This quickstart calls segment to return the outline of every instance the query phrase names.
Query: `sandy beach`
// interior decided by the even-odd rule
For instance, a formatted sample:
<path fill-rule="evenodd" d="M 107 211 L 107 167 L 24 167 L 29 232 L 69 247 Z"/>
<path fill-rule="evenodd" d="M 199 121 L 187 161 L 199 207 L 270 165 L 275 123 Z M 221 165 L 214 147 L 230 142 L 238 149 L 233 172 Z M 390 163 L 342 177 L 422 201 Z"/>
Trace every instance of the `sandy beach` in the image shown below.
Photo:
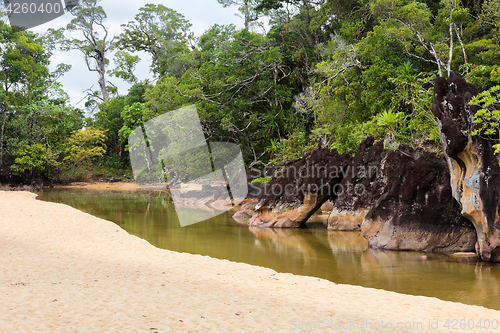
<path fill-rule="evenodd" d="M 28 192 L 0 192 L 0 332 L 500 332 L 500 311 L 424 297 L 404 295 L 392 292 L 347 285 L 341 285 L 317 278 L 278 273 L 270 269 L 201 256 L 174 252 L 156 248 L 147 242 L 129 234 L 114 223 L 97 218 L 62 204 L 42 202 L 35 199 L 36 195 Z"/>

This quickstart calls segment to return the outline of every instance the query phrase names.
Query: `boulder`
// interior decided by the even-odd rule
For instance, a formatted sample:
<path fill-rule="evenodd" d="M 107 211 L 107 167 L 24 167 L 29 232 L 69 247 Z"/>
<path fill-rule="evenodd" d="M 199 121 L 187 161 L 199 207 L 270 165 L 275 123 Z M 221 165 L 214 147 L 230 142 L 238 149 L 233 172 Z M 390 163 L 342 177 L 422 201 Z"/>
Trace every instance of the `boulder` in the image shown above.
<path fill-rule="evenodd" d="M 44 183 L 42 178 L 36 178 L 31 181 L 31 186 L 35 188 L 39 188 L 38 189 L 43 187 L 43 183 Z"/>
<path fill-rule="evenodd" d="M 257 201 L 252 199 L 249 199 L 253 201 L 251 201 L 246 203 L 242 205 L 238 211 L 232 216 L 234 220 L 235 220 L 240 223 L 244 223 L 246 224 L 249 220 L 251 218 L 256 214 L 255 209 L 256 204 L 257 206 Z"/>

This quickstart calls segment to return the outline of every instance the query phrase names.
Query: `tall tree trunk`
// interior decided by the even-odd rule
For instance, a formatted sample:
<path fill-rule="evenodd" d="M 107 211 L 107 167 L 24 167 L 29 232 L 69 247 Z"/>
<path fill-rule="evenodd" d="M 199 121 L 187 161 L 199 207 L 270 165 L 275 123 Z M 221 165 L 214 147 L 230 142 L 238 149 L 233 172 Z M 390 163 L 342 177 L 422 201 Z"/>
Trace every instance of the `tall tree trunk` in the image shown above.
<path fill-rule="evenodd" d="M 458 40 L 461 46 L 463 54 L 464 59 L 464 63 L 467 64 L 468 62 L 468 60 L 466 52 L 461 36 L 461 34 L 456 24 L 454 24 L 454 26 Z"/>
<path fill-rule="evenodd" d="M 6 102 L 3 103 L 2 121 L 0 135 L 0 172 L 1 170 L 2 165 L 3 167 L 3 160 L 4 140 L 4 133 L 6 120 L 7 112 L 7 107 Z"/>
<path fill-rule="evenodd" d="M 246 0 L 244 2 L 245 10 L 245 14 L 244 12 L 245 19 L 244 26 L 246 30 L 248 30 L 250 22 L 250 14 L 248 10 L 248 1 Z"/>
<path fill-rule="evenodd" d="M 97 70 L 99 74 L 99 85 L 102 93 L 102 97 L 104 102 L 108 102 L 109 99 L 106 85 L 105 72 L 106 74 L 105 63 L 105 49 L 103 49 L 98 51 L 98 57 L 96 58 L 97 62 Z"/>
<path fill-rule="evenodd" d="M 453 13 L 455 8 L 455 4 L 453 2 L 451 5 L 450 12 L 449 21 L 450 19 L 449 28 L 449 35 L 450 39 L 449 50 L 449 54 L 448 61 L 446 69 L 447 70 L 447 74 L 449 77 L 451 70 L 451 66 L 453 55 Z"/>
<path fill-rule="evenodd" d="M 109 99 L 106 86 L 105 73 L 104 64 L 102 64 L 102 68 L 100 65 L 99 76 L 99 84 L 102 94 L 103 100 L 104 102 L 108 102 Z"/>

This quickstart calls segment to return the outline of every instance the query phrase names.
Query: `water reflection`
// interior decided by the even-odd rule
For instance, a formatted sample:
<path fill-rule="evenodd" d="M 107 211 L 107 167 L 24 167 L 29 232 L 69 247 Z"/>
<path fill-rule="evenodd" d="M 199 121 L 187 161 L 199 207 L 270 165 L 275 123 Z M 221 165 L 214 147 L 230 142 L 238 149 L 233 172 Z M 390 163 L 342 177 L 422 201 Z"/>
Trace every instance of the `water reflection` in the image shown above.
<path fill-rule="evenodd" d="M 328 231 L 328 234 L 327 238 L 333 254 L 343 253 L 347 252 L 348 253 L 365 252 L 368 248 L 368 243 L 366 239 L 362 236 L 360 232 L 354 232 L 332 231 Z"/>
<path fill-rule="evenodd" d="M 97 192 L 86 190 L 52 190 L 43 192 L 39 198 L 43 200 L 65 203 L 93 215 L 115 222 L 129 232 L 146 240 L 158 247 L 180 252 L 186 252 L 268 267 L 278 271 L 319 277 L 338 283 L 344 283 L 389 290 L 409 294 L 437 297 L 441 299 L 483 306 L 500 310 L 500 264 L 461 262 L 444 255 L 410 252 L 377 251 L 368 248 L 366 240 L 357 232 L 328 231 L 320 228 L 298 229 L 266 229 L 244 226 L 237 223 L 227 213 L 203 222 L 181 228 L 178 222 L 174 207 L 168 203 L 166 193 L 122 192 Z"/>
<path fill-rule="evenodd" d="M 317 260 L 316 251 L 314 247 L 309 243 L 308 238 L 292 229 L 271 229 L 255 227 L 248 227 L 250 231 L 255 237 L 255 244 L 263 252 L 271 243 L 274 251 L 281 257 L 286 258 L 289 253 L 293 253 L 293 255 L 302 257 L 304 264 L 309 264 Z"/>

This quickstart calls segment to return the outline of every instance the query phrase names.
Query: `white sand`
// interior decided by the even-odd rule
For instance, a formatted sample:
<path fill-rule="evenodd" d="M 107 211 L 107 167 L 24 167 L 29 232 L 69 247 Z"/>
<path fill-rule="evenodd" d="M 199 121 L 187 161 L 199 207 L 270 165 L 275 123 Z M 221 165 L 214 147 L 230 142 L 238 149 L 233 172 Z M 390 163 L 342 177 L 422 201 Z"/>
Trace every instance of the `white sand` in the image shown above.
<path fill-rule="evenodd" d="M 386 291 L 346 285 L 340 285 L 321 279 L 277 273 L 270 269 L 194 255 L 177 253 L 156 248 L 145 241 L 131 235 L 113 223 L 89 215 L 65 205 L 34 200 L 36 195 L 26 192 L 0 192 L 0 332 L 322 332 L 494 332 L 500 329 L 445 329 L 446 320 L 457 320 L 456 328 L 460 328 L 460 320 L 500 320 L 500 311 L 430 298 L 404 295 Z M 435 324 L 439 325 L 434 329 L 429 329 L 429 321 Z M 385 327 L 392 325 L 393 329 L 381 329 L 382 321 Z"/>

